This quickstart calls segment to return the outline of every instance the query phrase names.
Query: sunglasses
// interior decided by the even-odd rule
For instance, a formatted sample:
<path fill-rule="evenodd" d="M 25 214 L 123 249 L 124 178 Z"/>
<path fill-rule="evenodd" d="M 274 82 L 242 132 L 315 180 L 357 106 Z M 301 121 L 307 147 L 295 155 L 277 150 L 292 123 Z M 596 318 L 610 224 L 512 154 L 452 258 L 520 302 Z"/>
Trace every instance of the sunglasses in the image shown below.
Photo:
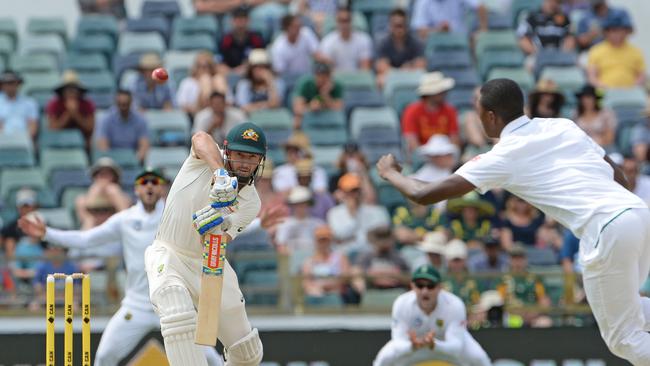
<path fill-rule="evenodd" d="M 158 177 L 140 177 L 142 178 L 138 178 L 135 182 L 136 185 L 146 185 L 150 183 L 155 186 L 160 185 L 164 183 L 164 180 Z"/>
<path fill-rule="evenodd" d="M 437 284 L 429 282 L 415 282 L 414 285 L 416 288 L 421 289 L 425 288 L 425 287 L 429 290 L 430 290 L 434 289 L 437 285 Z"/>

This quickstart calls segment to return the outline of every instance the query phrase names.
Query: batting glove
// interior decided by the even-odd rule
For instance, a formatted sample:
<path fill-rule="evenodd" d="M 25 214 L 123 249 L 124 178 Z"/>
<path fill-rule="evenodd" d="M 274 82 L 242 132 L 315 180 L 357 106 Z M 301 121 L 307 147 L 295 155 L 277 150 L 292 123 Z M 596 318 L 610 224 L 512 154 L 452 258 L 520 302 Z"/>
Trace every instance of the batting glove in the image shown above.
<path fill-rule="evenodd" d="M 217 208 L 231 205 L 235 202 L 238 192 L 238 182 L 236 177 L 231 177 L 225 169 L 217 169 L 214 173 L 213 184 L 209 194 L 209 197 L 212 202 L 218 204 Z"/>
<path fill-rule="evenodd" d="M 193 216 L 193 225 L 200 235 L 203 235 L 208 232 L 212 231 L 221 226 L 221 230 L 224 230 L 229 223 L 227 216 L 235 211 L 236 204 L 234 202 L 227 206 L 222 206 L 222 204 L 215 202 L 194 213 Z"/>

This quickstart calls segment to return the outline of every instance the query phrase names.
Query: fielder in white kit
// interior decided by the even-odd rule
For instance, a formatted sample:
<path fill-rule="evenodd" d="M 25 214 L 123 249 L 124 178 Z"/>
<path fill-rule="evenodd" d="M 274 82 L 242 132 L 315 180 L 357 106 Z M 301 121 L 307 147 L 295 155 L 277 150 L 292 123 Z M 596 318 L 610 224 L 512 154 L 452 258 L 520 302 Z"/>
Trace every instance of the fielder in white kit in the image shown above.
<path fill-rule="evenodd" d="M 192 149 L 174 181 L 166 201 L 160 227 L 153 244 L 145 253 L 145 266 L 149 281 L 150 298 L 159 317 L 168 360 L 171 366 L 196 366 L 207 365 L 200 347 L 194 343 L 201 273 L 203 246 L 200 235 L 215 231 L 222 232 L 229 242 L 255 219 L 260 209 L 261 203 L 253 183 L 257 174 L 261 172 L 266 152 L 266 140 L 261 128 L 251 123 L 242 123 L 229 131 L 222 151 L 209 134 L 199 132 L 192 137 Z M 252 366 L 261 363 L 263 351 L 257 329 L 252 329 L 246 313 L 244 299 L 239 287 L 236 274 L 226 260 L 224 268 L 223 293 L 220 314 L 219 339 L 225 347 L 226 366 Z M 224 207 L 230 208 L 230 214 L 224 214 Z"/>
<path fill-rule="evenodd" d="M 373 366 L 395 366 L 410 365 L 432 360 L 446 361 L 459 366 L 490 366 L 491 362 L 487 354 L 466 329 L 466 308 L 461 299 L 449 292 L 442 289 L 440 284 L 441 278 L 439 273 L 432 265 L 424 265 L 419 267 L 413 272 L 410 291 L 399 296 L 394 302 L 392 312 L 391 340 L 381 349 L 373 363 Z"/>
<path fill-rule="evenodd" d="M 547 119 L 536 118 L 531 120 L 523 114 L 523 95 L 518 85 L 510 79 L 494 79 L 483 85 L 477 107 L 486 135 L 500 140 L 491 151 L 477 156 L 457 170 L 452 176 L 436 184 L 428 184 L 402 176 L 393 155 L 384 156 L 377 164 L 380 174 L 406 196 L 420 204 L 431 204 L 464 194 L 475 189 L 481 193 L 500 187 L 524 199 L 571 230 L 580 239 L 580 258 L 584 267 L 583 278 L 585 291 L 602 336 L 611 352 L 635 365 L 650 366 L 650 299 L 640 296 L 639 289 L 648 276 L 650 268 L 650 209 L 641 199 L 625 188 L 629 185 L 620 169 L 605 155 L 605 151 L 590 138 L 571 120 L 559 118 Z"/>
<path fill-rule="evenodd" d="M 95 357 L 94 366 L 117 366 L 121 360 L 129 354 L 143 337 L 149 333 L 161 329 L 158 317 L 154 312 L 148 294 L 148 284 L 144 266 L 144 251 L 152 243 L 161 219 L 164 205 L 162 198 L 166 178 L 158 171 L 153 169 L 145 169 L 135 178 L 135 193 L 138 199 L 137 203 L 128 209 L 114 215 L 101 225 L 86 231 L 65 231 L 47 227 L 41 222 L 35 222 L 22 218 L 19 222 L 21 229 L 30 235 L 37 236 L 48 242 L 70 248 L 85 248 L 109 244 L 119 241 L 122 245 L 124 259 L 127 272 L 125 295 L 120 307 L 108 323 L 102 335 Z M 213 347 L 204 347 L 204 352 L 211 366 L 223 365 L 222 359 Z"/>

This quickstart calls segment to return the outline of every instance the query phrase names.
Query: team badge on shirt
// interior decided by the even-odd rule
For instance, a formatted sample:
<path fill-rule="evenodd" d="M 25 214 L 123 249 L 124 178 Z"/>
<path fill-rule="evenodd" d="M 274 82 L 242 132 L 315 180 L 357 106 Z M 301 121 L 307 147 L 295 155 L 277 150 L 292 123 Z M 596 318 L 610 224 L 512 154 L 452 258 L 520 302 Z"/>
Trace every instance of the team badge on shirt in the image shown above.
<path fill-rule="evenodd" d="M 246 140 L 251 140 L 257 142 L 259 138 L 259 136 L 257 132 L 255 130 L 251 129 L 246 129 L 242 134 L 242 138 Z"/>
<path fill-rule="evenodd" d="M 444 325 L 444 320 L 439 318 L 437 320 L 436 318 L 436 323 L 437 327 L 442 328 Z"/>
<path fill-rule="evenodd" d="M 423 325 L 423 321 L 420 317 L 416 317 L 413 321 L 413 328 L 418 328 L 422 326 Z"/>

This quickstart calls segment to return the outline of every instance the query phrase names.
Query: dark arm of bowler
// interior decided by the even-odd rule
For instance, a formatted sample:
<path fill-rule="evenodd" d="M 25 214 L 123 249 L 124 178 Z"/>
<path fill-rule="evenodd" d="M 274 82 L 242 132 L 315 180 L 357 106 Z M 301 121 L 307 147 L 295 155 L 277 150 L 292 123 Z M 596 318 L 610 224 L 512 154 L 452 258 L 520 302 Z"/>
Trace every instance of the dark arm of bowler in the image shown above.
<path fill-rule="evenodd" d="M 625 175 L 619 167 L 606 155 L 605 154 L 604 159 L 613 169 L 614 171 L 614 180 L 625 188 L 629 190 L 630 189 L 630 185 Z"/>
<path fill-rule="evenodd" d="M 453 174 L 441 181 L 433 183 L 424 182 L 408 177 L 404 176 L 400 173 L 396 171 L 390 171 L 385 178 L 388 182 L 394 186 L 406 197 L 410 200 L 422 205 L 434 204 L 438 202 L 452 198 L 461 196 L 475 189 L 475 186 L 459 175 Z"/>

